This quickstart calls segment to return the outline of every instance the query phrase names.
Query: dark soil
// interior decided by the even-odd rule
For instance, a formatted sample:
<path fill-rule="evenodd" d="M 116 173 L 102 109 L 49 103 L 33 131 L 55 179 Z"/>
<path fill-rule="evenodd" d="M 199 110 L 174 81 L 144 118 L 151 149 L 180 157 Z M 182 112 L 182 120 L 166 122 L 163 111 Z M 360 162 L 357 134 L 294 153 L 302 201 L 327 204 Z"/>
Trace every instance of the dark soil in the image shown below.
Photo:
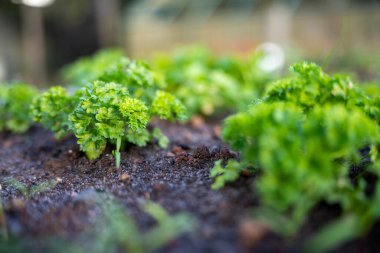
<path fill-rule="evenodd" d="M 17 238 L 33 241 L 27 252 L 40 252 L 38 243 L 41 239 L 54 237 L 69 240 L 76 240 L 93 226 L 98 214 L 91 199 L 95 193 L 101 192 L 112 195 L 130 211 L 142 230 L 149 228 L 153 221 L 139 209 L 139 203 L 144 199 L 150 199 L 161 205 L 171 214 L 182 212 L 191 213 L 198 221 L 198 229 L 193 233 L 181 236 L 159 252 L 210 252 L 299 252 L 302 245 L 302 239 L 327 221 L 335 218 L 339 213 L 339 208 L 322 204 L 313 211 L 297 240 L 287 241 L 274 233 L 268 231 L 260 224 L 248 219 L 251 208 L 258 205 L 257 197 L 252 189 L 254 175 L 245 175 L 236 182 L 219 191 L 214 191 L 209 188 L 213 181 L 209 178 L 209 172 L 214 162 L 219 159 L 237 158 L 237 154 L 226 147 L 218 138 L 219 126 L 215 124 L 206 124 L 200 121 L 187 125 L 171 125 L 157 121 L 163 131 L 171 140 L 170 147 L 165 150 L 160 148 L 154 143 L 144 148 L 127 146 L 122 153 L 121 169 L 115 169 L 111 146 L 99 159 L 90 162 L 79 149 L 73 136 L 57 141 L 49 131 L 35 126 L 25 135 L 0 134 L 0 180 L 7 178 L 14 178 L 29 187 L 54 179 L 60 181 L 55 187 L 30 198 L 23 197 L 19 191 L 10 186 L 3 186 L 2 195 L 9 233 Z M 344 245 L 335 252 L 380 252 L 377 241 L 380 237 L 380 223 L 377 223 L 367 237 Z M 92 239 L 84 237 L 86 241 Z"/>

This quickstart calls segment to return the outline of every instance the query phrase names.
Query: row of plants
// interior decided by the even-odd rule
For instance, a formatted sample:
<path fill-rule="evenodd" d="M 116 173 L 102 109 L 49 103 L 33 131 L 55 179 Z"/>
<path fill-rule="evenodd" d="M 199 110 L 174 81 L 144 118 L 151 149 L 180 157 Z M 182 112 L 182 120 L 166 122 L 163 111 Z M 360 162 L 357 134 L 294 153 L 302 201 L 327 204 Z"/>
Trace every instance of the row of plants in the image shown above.
<path fill-rule="evenodd" d="M 24 133 L 34 121 L 53 131 L 58 139 L 73 133 L 77 137 L 78 143 L 89 159 L 95 159 L 103 153 L 107 144 L 115 145 L 114 154 L 117 168 L 120 164 L 120 149 L 129 142 L 142 147 L 154 139 L 162 147 L 166 147 L 169 141 L 160 129 L 149 124 L 154 116 L 171 121 L 184 121 L 196 114 L 208 116 L 229 111 L 241 111 L 225 120 L 222 130 L 222 139 L 241 155 L 240 160 L 217 161 L 211 172 L 211 177 L 215 178 L 214 189 L 219 189 L 229 182 L 236 181 L 242 173 L 258 174 L 253 187 L 260 197 L 260 207 L 254 210 L 253 215 L 275 231 L 291 239 L 295 236 L 312 210 L 321 203 L 335 204 L 341 208 L 340 218 L 329 224 L 325 224 L 315 235 L 306 242 L 308 249 L 322 252 L 350 239 L 365 235 L 380 215 L 379 154 L 380 134 L 379 130 L 380 100 L 379 96 L 370 96 L 345 76 L 325 74 L 318 65 L 305 62 L 294 64 L 290 69 L 292 74 L 268 85 L 277 75 L 260 70 L 259 63 L 264 55 L 258 51 L 243 59 L 235 56 L 218 57 L 203 48 L 195 47 L 168 55 L 159 55 L 153 61 L 152 69 L 147 63 L 128 59 L 119 51 L 103 51 L 91 57 L 84 58 L 65 68 L 62 73 L 68 85 L 53 87 L 41 93 L 25 83 L 0 87 L 0 128 Z"/>
<path fill-rule="evenodd" d="M 290 238 L 298 232 L 313 208 L 322 203 L 339 205 L 341 212 L 340 218 L 324 226 L 305 244 L 308 252 L 315 251 L 323 252 L 350 239 L 365 235 L 380 216 L 380 187 L 378 181 L 380 174 L 379 148 L 380 140 L 379 118 L 380 114 L 380 97 L 367 97 L 348 77 L 336 75 L 331 76 L 323 72 L 320 67 L 312 63 L 303 62 L 291 66 L 292 75 L 276 82 L 268 88 L 263 97 L 257 100 L 246 110 L 226 119 L 222 132 L 222 139 L 241 154 L 241 160 L 217 161 L 210 175 L 215 178 L 214 189 L 219 189 L 229 182 L 235 181 L 242 172 L 251 172 L 259 175 L 253 186 L 260 197 L 260 207 L 254 211 L 254 215 L 274 230 Z"/>
<path fill-rule="evenodd" d="M 276 78 L 280 73 L 264 71 L 260 66 L 260 62 L 267 55 L 261 51 L 252 51 L 246 58 L 235 55 L 216 56 L 207 48 L 199 46 L 194 46 L 177 49 L 168 54 L 156 54 L 151 61 L 154 71 L 152 75 L 141 74 L 138 78 L 145 78 L 154 80 L 158 87 L 176 95 L 176 97 L 184 103 L 190 116 L 197 114 L 208 116 L 216 114 L 222 114 L 226 111 L 234 111 L 244 108 L 254 98 L 261 96 L 267 84 Z M 106 50 L 89 57 L 85 57 L 63 68 L 62 73 L 63 78 L 68 85 L 79 86 L 95 80 L 113 81 L 120 83 L 128 82 L 123 67 L 124 63 L 129 60 L 124 58 L 122 52 L 117 50 Z"/>
<path fill-rule="evenodd" d="M 72 92 L 61 86 L 55 86 L 40 94 L 30 86 L 25 84 L 19 84 L 2 87 L 0 111 L 6 125 L 1 127 L 16 132 L 25 132 L 32 123 L 32 119 L 54 132 L 56 138 L 61 138 L 73 133 L 77 138 L 78 143 L 89 159 L 94 159 L 100 156 L 105 149 L 107 142 L 116 145 L 114 153 L 116 160 L 116 166 L 120 167 L 120 149 L 126 142 L 135 144 L 139 146 L 144 146 L 153 139 L 157 139 L 159 145 L 165 148 L 168 144 L 168 138 L 157 128 L 148 129 L 148 124 L 154 116 L 171 121 L 178 120 L 183 121 L 187 119 L 187 111 L 181 102 L 171 94 L 160 89 L 154 78 L 154 74 L 144 62 L 132 61 L 126 58 L 121 58 L 116 67 L 109 71 L 104 72 L 102 76 Z"/>
<path fill-rule="evenodd" d="M 251 98 L 259 95 L 272 75 L 259 69 L 258 63 L 262 57 L 262 53 L 254 53 L 246 59 L 231 57 L 218 58 L 204 48 L 194 47 L 183 49 L 168 56 L 158 55 L 154 61 L 155 71 L 146 62 L 127 59 L 119 50 L 109 50 L 101 51 L 93 56 L 83 58 L 64 68 L 62 72 L 66 86 L 55 86 L 40 94 L 32 86 L 25 84 L 16 84 L 0 87 L 0 116 L 4 125 L 0 125 L 0 130 L 5 129 L 20 133 L 26 131 L 34 121 L 53 131 L 57 139 L 73 133 L 78 139 L 78 143 L 89 159 L 94 159 L 100 156 L 108 143 L 116 146 L 114 153 L 116 160 L 116 166 L 120 167 L 120 149 L 128 142 L 142 147 L 155 138 L 161 147 L 167 147 L 168 138 L 156 127 L 151 129 L 148 125 L 153 116 L 170 121 L 183 121 L 196 114 L 210 115 L 228 110 L 235 110 L 249 102 Z"/>

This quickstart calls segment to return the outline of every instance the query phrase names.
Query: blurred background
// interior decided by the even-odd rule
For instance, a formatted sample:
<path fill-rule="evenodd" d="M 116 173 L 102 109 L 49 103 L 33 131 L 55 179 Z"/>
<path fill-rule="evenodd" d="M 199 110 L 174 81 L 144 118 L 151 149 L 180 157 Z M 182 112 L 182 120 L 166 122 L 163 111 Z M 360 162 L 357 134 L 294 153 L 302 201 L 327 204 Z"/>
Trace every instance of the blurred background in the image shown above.
<path fill-rule="evenodd" d="M 63 66 L 83 56 L 89 55 L 100 49 L 112 47 L 121 48 L 129 57 L 149 59 L 158 52 L 167 52 L 179 46 L 198 44 L 204 45 L 217 54 L 231 52 L 243 55 L 265 42 L 275 43 L 284 50 L 287 63 L 300 58 L 314 60 L 327 67 L 353 70 L 361 79 L 372 80 L 379 77 L 380 61 L 380 0 L 151 0 L 0 0 L 0 82 L 22 80 L 41 86 L 59 81 L 58 71 Z"/>

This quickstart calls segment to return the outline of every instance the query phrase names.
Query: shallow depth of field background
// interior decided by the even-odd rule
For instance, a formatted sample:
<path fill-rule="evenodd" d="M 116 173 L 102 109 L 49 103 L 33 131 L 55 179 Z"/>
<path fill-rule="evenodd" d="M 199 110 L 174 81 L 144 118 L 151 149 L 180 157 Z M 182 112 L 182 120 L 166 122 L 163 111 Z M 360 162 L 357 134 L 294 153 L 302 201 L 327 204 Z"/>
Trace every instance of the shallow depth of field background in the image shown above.
<path fill-rule="evenodd" d="M 316 61 L 325 67 L 333 67 L 354 73 L 359 79 L 372 80 L 379 78 L 380 54 L 380 0 L 206 0 L 54 0 L 1 0 L 0 5 L 0 82 L 23 80 L 39 86 L 44 86 L 59 83 L 58 69 L 81 56 L 89 55 L 102 48 L 119 47 L 130 57 L 148 59 L 158 52 L 171 50 L 179 46 L 194 44 L 205 45 L 213 51 L 220 54 L 232 52 L 242 54 L 254 49 L 263 42 L 274 42 L 284 49 L 287 64 L 298 59 L 308 59 Z M 35 4 L 42 7 L 30 7 Z"/>

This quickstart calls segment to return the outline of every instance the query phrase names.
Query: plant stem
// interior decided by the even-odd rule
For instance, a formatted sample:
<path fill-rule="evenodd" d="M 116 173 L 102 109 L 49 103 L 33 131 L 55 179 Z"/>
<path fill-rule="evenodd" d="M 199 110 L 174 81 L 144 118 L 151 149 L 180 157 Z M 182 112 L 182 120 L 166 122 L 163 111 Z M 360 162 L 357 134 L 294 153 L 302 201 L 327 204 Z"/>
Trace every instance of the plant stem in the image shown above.
<path fill-rule="evenodd" d="M 8 240 L 8 236 L 7 225 L 5 217 L 5 215 L 2 200 L 2 187 L 0 183 L 0 222 L 2 226 L 2 233 L 5 240 Z"/>
<path fill-rule="evenodd" d="M 121 137 L 119 137 L 117 138 L 116 147 L 115 153 L 116 163 L 116 167 L 119 168 L 120 166 L 120 159 L 121 161 L 120 155 L 121 139 Z"/>

